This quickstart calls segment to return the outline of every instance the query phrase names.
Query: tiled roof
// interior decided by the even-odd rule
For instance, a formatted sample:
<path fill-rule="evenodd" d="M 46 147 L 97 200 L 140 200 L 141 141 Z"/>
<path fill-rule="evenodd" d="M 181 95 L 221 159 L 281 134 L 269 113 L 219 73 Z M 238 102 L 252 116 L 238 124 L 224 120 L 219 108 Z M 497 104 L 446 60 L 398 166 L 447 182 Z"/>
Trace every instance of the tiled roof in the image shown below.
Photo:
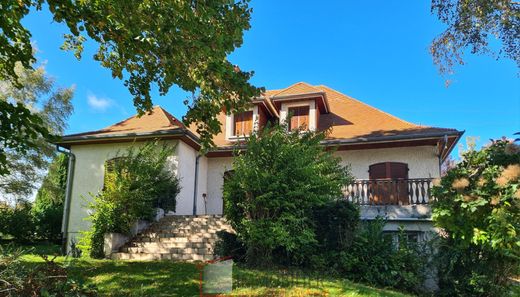
<path fill-rule="evenodd" d="M 273 106 L 269 98 L 280 96 L 297 95 L 324 92 L 327 98 L 329 107 L 328 113 L 321 114 L 319 117 L 318 130 L 329 130 L 327 140 L 347 140 L 380 138 L 388 136 L 403 137 L 411 137 L 437 133 L 459 132 L 458 130 L 417 125 L 403 120 L 366 104 L 323 85 L 313 86 L 302 81 L 287 88 L 278 90 L 268 90 L 263 95 L 269 106 Z M 136 115 L 118 123 L 99 130 L 64 136 L 64 140 L 77 140 L 100 137 L 98 138 L 126 135 L 130 136 L 141 134 L 168 133 L 175 130 L 186 129 L 182 123 L 162 108 L 156 105 L 151 112 L 140 117 Z M 225 139 L 225 127 L 226 115 L 222 111 L 217 117 L 222 124 L 222 132 L 214 136 L 215 145 L 223 147 L 234 144 Z M 192 124 L 187 129 L 196 134 L 196 125 Z"/>
<path fill-rule="evenodd" d="M 404 137 L 416 135 L 418 136 L 435 133 L 452 132 L 457 132 L 457 129 L 441 128 L 418 125 L 405 121 L 362 102 L 323 85 L 318 85 L 314 86 L 304 82 L 299 82 L 284 89 L 274 90 L 266 90 L 263 96 L 270 98 L 275 98 L 279 96 L 283 96 L 325 92 L 330 109 L 328 113 L 319 115 L 318 129 L 321 131 L 329 129 L 327 140 L 375 138 L 386 136 Z M 222 128 L 223 132 L 214 137 L 214 141 L 217 146 L 230 146 L 235 144 L 225 139 L 225 124 L 226 116 L 222 112 L 218 117 L 219 121 L 223 124 Z"/>
<path fill-rule="evenodd" d="M 277 92 L 272 92 L 270 97 L 286 96 L 290 95 L 294 95 L 305 94 L 322 92 L 321 90 L 304 82 L 299 82 L 297 83 L 292 85 L 286 88 L 281 90 L 277 90 Z"/>
<path fill-rule="evenodd" d="M 150 113 L 146 113 L 140 117 L 135 115 L 115 124 L 99 130 L 75 134 L 67 135 L 63 138 L 82 137 L 88 137 L 90 136 L 95 137 L 120 135 L 161 132 L 166 132 L 170 130 L 174 130 L 185 127 L 183 123 L 176 119 L 175 117 L 159 106 L 155 106 Z"/>
<path fill-rule="evenodd" d="M 330 113 L 320 115 L 318 130 L 322 130 L 331 129 L 327 139 L 340 139 L 363 138 L 398 135 L 403 135 L 426 134 L 438 132 L 457 131 L 456 129 L 441 128 L 418 125 L 403 120 L 341 93 L 326 86 L 321 85 L 314 87 L 326 93 L 330 108 Z"/>

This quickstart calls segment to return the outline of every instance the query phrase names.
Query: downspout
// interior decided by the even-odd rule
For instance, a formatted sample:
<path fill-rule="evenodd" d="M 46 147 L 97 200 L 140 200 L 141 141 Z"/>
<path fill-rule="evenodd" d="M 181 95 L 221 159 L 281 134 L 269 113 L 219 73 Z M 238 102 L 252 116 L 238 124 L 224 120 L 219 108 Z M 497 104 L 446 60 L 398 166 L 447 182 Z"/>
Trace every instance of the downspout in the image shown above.
<path fill-rule="evenodd" d="M 443 155 L 445 150 L 447 149 L 447 145 L 448 139 L 447 135 L 444 135 L 442 139 L 440 140 L 442 144 L 442 147 L 440 151 L 438 156 L 439 168 L 439 178 L 442 178 L 442 155 Z"/>
<path fill-rule="evenodd" d="M 67 250 L 68 234 L 69 221 L 70 213 L 70 204 L 72 188 L 75 160 L 75 155 L 71 151 L 61 150 L 59 145 L 57 147 L 57 151 L 64 154 L 68 156 L 68 163 L 67 176 L 65 197 L 61 231 L 62 233 L 62 243 L 61 250 L 63 255 L 65 255 Z"/>
<path fill-rule="evenodd" d="M 194 183 L 193 202 L 193 215 L 195 216 L 197 213 L 197 205 L 198 179 L 199 164 L 199 160 L 202 155 L 198 154 L 195 161 L 195 172 Z"/>

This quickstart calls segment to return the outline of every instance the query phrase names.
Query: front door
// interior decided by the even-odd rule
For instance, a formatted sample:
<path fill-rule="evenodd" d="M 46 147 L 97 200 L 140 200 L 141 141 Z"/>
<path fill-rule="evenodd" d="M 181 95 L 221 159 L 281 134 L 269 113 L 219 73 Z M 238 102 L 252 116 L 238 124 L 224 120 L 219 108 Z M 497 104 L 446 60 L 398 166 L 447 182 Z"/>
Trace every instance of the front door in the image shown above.
<path fill-rule="evenodd" d="M 398 205 L 409 204 L 407 180 L 408 178 L 408 167 L 406 163 L 392 162 L 384 162 L 371 165 L 369 168 L 369 177 L 370 181 L 369 185 L 371 194 L 370 202 L 374 204 L 391 204 Z"/>

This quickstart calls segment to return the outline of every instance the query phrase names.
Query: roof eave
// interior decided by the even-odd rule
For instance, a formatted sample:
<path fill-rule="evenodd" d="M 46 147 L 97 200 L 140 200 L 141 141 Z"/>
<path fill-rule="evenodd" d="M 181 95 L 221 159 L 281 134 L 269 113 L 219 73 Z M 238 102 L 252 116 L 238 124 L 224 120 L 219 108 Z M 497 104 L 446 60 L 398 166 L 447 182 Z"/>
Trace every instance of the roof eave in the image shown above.
<path fill-rule="evenodd" d="M 185 128 L 178 128 L 174 129 L 162 131 L 158 131 L 135 133 L 109 134 L 111 135 L 95 135 L 73 136 L 66 136 L 62 137 L 60 141 L 53 142 L 56 145 L 67 148 L 74 144 L 79 144 L 103 141 L 131 140 L 134 139 L 144 139 L 158 137 L 162 137 L 171 136 L 171 137 L 184 135 L 188 137 L 193 141 L 200 145 L 199 139 L 194 133 L 189 130 Z"/>
<path fill-rule="evenodd" d="M 395 142 L 413 140 L 419 140 L 437 139 L 440 137 L 444 137 L 445 135 L 449 137 L 456 137 L 456 139 L 453 143 L 452 147 L 450 151 L 460 138 L 464 131 L 453 130 L 451 131 L 447 131 L 427 133 L 404 135 L 377 136 L 371 137 L 363 137 L 344 139 L 334 139 L 324 140 L 319 143 L 325 146 L 353 145 L 362 144 L 372 144 L 388 142 Z M 242 146 L 232 146 L 220 147 L 210 152 L 221 152 L 232 151 L 238 148 L 242 148 Z"/>

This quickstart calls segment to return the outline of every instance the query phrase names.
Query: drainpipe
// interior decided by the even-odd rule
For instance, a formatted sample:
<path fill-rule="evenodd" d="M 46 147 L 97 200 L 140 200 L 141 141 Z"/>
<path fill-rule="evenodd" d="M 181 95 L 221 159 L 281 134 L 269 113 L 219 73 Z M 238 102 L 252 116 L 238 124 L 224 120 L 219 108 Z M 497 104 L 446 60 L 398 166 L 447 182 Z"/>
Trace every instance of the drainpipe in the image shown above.
<path fill-rule="evenodd" d="M 193 215 L 195 216 L 197 213 L 197 200 L 198 176 L 199 164 L 199 160 L 202 155 L 198 154 L 195 161 L 195 171 L 194 184 L 193 203 Z"/>
<path fill-rule="evenodd" d="M 70 205 L 72 186 L 74 170 L 75 160 L 75 156 L 70 149 L 68 151 L 60 149 L 59 145 L 56 148 L 59 153 L 67 154 L 68 158 L 68 167 L 67 174 L 66 189 L 64 205 L 64 209 L 62 221 L 62 229 L 61 227 L 62 235 L 62 245 L 61 250 L 63 255 L 65 255 L 67 250 L 69 220 L 70 212 Z"/>

